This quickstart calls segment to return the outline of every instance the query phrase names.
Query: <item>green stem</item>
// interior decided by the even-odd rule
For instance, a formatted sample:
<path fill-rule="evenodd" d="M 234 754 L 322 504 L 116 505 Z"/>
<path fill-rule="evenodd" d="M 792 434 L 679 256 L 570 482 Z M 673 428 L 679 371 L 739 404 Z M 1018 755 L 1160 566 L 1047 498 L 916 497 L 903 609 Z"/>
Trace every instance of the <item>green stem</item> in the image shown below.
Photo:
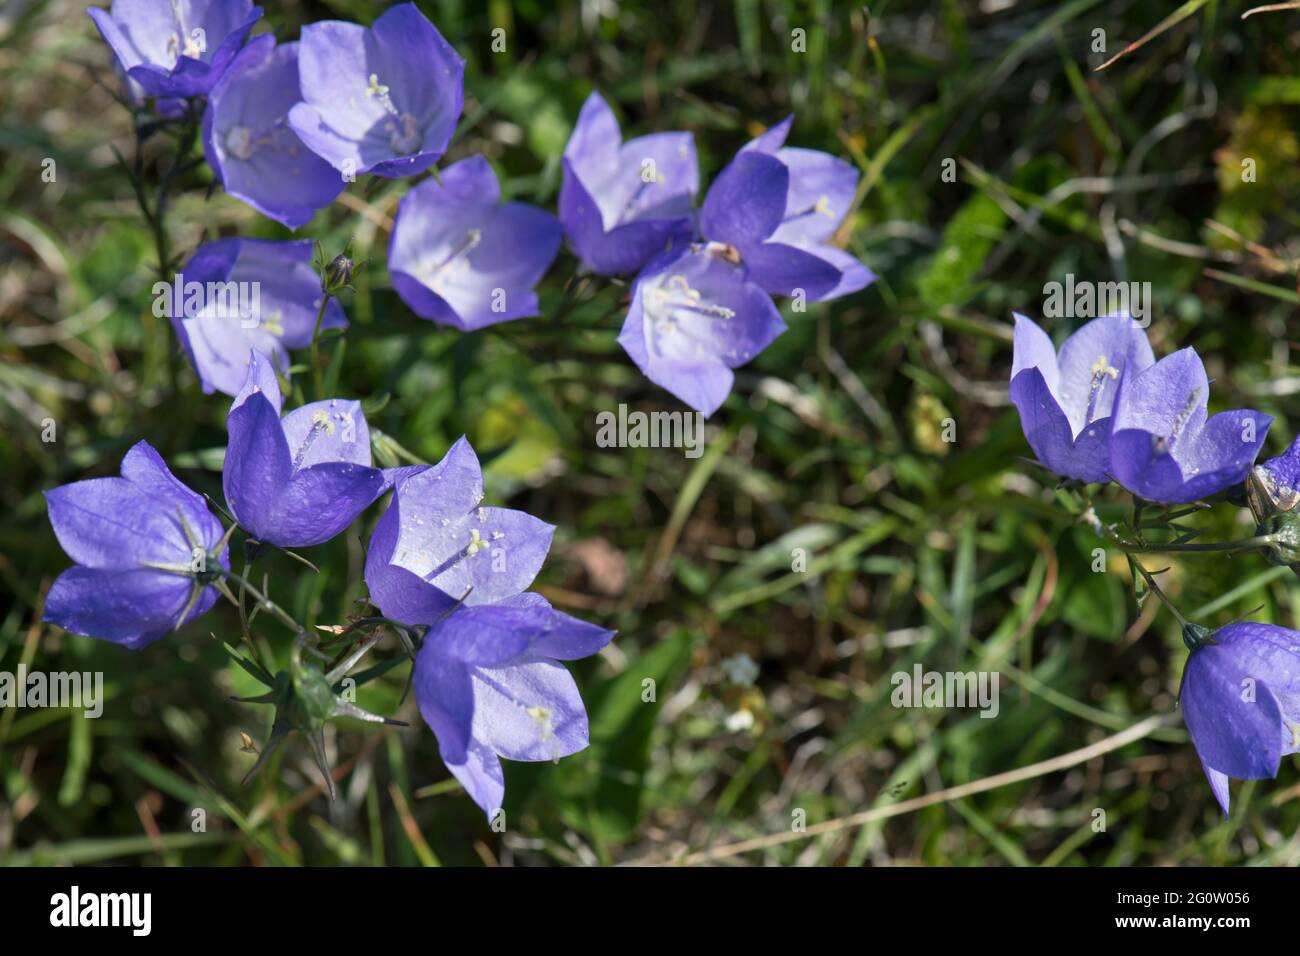
<path fill-rule="evenodd" d="M 245 589 L 241 586 L 238 597 L 232 592 L 226 580 L 218 579 L 214 585 L 217 589 L 229 602 L 237 607 L 241 621 L 242 637 L 252 656 L 252 660 L 267 674 L 272 673 L 263 660 L 250 631 L 244 603 Z"/>
<path fill-rule="evenodd" d="M 307 634 L 307 629 L 300 624 L 287 612 L 268 598 L 264 593 L 242 576 L 232 571 L 227 571 L 224 576 L 240 584 L 241 590 L 245 590 L 257 601 L 260 606 L 298 634 Z"/>
<path fill-rule="evenodd" d="M 322 292 L 322 299 L 315 322 L 311 345 L 311 361 L 315 396 L 317 400 L 323 399 L 323 386 L 321 368 L 319 358 L 319 339 L 324 316 L 329 301 L 331 297 L 330 293 Z"/>
<path fill-rule="evenodd" d="M 1128 554 L 1175 552 L 1207 552 L 1248 550 L 1267 547 L 1277 540 L 1275 535 L 1263 535 L 1250 538 L 1224 542 L 1190 543 L 1172 543 L 1143 545 L 1135 547 L 1115 538 L 1115 543 Z"/>
<path fill-rule="evenodd" d="M 154 236 L 160 281 L 169 281 L 171 260 L 166 220 L 169 189 L 180 170 L 188 164 L 190 155 L 198 138 L 199 120 L 191 106 L 186 115 L 176 156 L 166 172 L 160 179 L 155 195 L 154 210 L 151 220 Z"/>
<path fill-rule="evenodd" d="M 1154 593 L 1164 606 L 1173 614 L 1183 628 L 1188 627 L 1188 621 L 1179 611 L 1172 601 L 1162 590 L 1151 573 L 1130 553 L 1129 560 L 1145 580 L 1149 589 Z"/>
<path fill-rule="evenodd" d="M 199 118 L 195 107 L 190 104 L 182 121 L 183 125 L 177 152 L 167 171 L 160 176 L 151 207 L 144 189 L 140 159 L 145 141 L 137 135 L 136 152 L 136 168 L 132 176 L 132 183 L 141 213 L 152 234 L 158 280 L 164 284 L 172 280 L 170 246 L 166 220 L 169 190 L 178 173 L 189 165 L 190 155 L 198 138 Z M 174 392 L 175 378 L 172 364 L 166 360 L 167 338 L 158 332 L 152 310 L 145 310 L 144 364 L 146 381 L 152 381 L 152 370 L 162 368 L 169 385 Z"/>

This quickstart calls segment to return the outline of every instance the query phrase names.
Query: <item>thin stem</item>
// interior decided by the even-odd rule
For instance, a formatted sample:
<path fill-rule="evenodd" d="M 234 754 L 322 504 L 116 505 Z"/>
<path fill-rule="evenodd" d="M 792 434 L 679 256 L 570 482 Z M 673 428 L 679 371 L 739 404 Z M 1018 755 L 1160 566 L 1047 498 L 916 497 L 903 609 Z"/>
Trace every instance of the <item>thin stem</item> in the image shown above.
<path fill-rule="evenodd" d="M 300 624 L 287 612 L 268 598 L 263 592 L 242 576 L 232 571 L 225 572 L 226 577 L 241 585 L 241 590 L 245 590 L 257 601 L 259 606 L 269 612 L 288 627 L 300 634 L 306 634 L 306 628 Z"/>
<path fill-rule="evenodd" d="M 322 400 L 323 385 L 321 369 L 319 358 L 319 339 L 324 316 L 327 305 L 331 297 L 331 293 L 323 292 L 321 302 L 315 322 L 311 345 L 311 361 L 315 394 L 317 400 Z"/>
<path fill-rule="evenodd" d="M 1154 577 L 1139 561 L 1130 554 L 1128 558 L 1147 583 L 1148 587 L 1174 616 L 1183 627 L 1187 627 L 1189 623 L 1186 618 L 1182 615 L 1172 601 L 1159 586 Z"/>
<path fill-rule="evenodd" d="M 169 188 L 180 170 L 187 165 L 198 136 L 199 122 L 191 106 L 187 111 L 176 156 L 166 172 L 160 179 L 156 194 L 151 224 L 153 228 L 158 267 L 159 279 L 164 282 L 169 281 L 171 260 L 166 220 Z"/>
<path fill-rule="evenodd" d="M 240 583 L 237 605 L 239 614 L 242 632 L 245 640 L 254 654 L 256 660 L 258 657 L 258 651 L 252 637 L 245 603 L 247 591 L 243 583 Z M 249 574 L 251 563 L 246 561 L 243 573 L 245 577 Z"/>
<path fill-rule="evenodd" d="M 238 598 L 231 590 L 227 582 L 223 579 L 218 579 L 214 585 L 221 594 L 231 603 L 237 607 L 240 615 L 242 636 L 252 655 L 253 661 L 265 672 L 269 674 L 270 670 L 262 659 L 260 652 L 251 634 L 244 606 L 245 589 L 241 586 Z"/>
<path fill-rule="evenodd" d="M 1138 541 L 1128 541 L 1116 534 L 1115 525 L 1108 525 L 1102 522 L 1095 509 L 1094 503 L 1085 490 L 1080 489 L 1080 495 L 1085 505 L 1085 511 L 1077 517 L 1090 525 L 1096 533 L 1128 554 L 1176 552 L 1195 553 L 1222 552 L 1265 548 L 1277 542 L 1277 535 L 1260 535 L 1249 538 L 1223 542 L 1185 543 L 1148 543 L 1141 537 L 1143 504 L 1135 499 L 1133 522 Z"/>
<path fill-rule="evenodd" d="M 138 125 L 134 166 L 128 169 L 137 203 L 153 238 L 158 280 L 163 283 L 171 282 L 171 254 L 166 220 L 169 189 L 178 173 L 190 167 L 189 159 L 199 135 L 199 118 L 195 105 L 189 104 L 183 119 L 176 121 L 183 124 L 177 152 L 167 171 L 160 176 L 151 206 L 144 187 L 142 158 L 146 136 Z M 144 314 L 145 329 L 144 359 L 146 381 L 152 381 L 152 371 L 161 368 L 169 386 L 174 390 L 175 384 L 174 367 L 166 359 L 166 339 L 158 334 L 152 310 L 146 310 Z"/>
<path fill-rule="evenodd" d="M 1182 543 L 1146 544 L 1135 547 L 1117 539 L 1116 544 L 1129 554 L 1171 552 L 1207 552 L 1248 550 L 1266 547 L 1276 542 L 1276 535 L 1263 535 L 1250 538 L 1224 542 L 1190 543 Z"/>

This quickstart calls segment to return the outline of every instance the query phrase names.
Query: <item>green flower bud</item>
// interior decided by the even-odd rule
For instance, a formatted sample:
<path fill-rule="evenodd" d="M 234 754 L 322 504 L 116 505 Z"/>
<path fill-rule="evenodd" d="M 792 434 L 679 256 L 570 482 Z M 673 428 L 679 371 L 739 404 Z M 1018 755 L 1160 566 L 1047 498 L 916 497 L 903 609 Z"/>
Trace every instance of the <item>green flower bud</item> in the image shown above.
<path fill-rule="evenodd" d="M 1258 524 L 1257 535 L 1273 537 L 1273 541 L 1263 549 L 1269 563 L 1281 566 L 1289 566 L 1300 563 L 1300 514 L 1292 512 L 1283 512 L 1266 517 Z"/>
<path fill-rule="evenodd" d="M 355 265 L 353 261 L 345 254 L 339 254 L 327 265 L 322 276 L 322 291 L 329 295 L 335 295 L 340 291 L 351 286 Z"/>

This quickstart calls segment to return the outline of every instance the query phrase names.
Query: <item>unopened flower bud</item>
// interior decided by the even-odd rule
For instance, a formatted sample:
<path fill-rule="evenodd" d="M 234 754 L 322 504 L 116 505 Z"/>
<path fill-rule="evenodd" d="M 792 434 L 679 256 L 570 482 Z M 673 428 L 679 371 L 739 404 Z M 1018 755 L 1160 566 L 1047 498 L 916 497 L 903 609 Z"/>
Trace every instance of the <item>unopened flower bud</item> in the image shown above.
<path fill-rule="evenodd" d="M 1270 563 L 1281 566 L 1300 564 L 1300 514 L 1292 512 L 1283 512 L 1266 517 L 1258 526 L 1257 535 L 1271 537 L 1272 541 L 1264 548 L 1265 556 Z"/>
<path fill-rule="evenodd" d="M 345 254 L 339 254 L 327 265 L 322 276 L 321 291 L 333 296 L 343 289 L 350 286 L 354 271 L 354 262 Z"/>

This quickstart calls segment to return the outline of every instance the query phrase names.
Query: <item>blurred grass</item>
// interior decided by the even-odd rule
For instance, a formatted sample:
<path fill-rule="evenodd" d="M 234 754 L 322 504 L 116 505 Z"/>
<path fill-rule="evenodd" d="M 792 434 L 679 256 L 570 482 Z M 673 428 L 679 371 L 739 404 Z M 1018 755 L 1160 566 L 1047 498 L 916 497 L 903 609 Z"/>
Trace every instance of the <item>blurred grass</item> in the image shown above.
<path fill-rule="evenodd" d="M 1159 2 L 878 2 L 745 0 L 735 3 L 420 3 L 468 62 L 465 116 L 448 161 L 481 151 L 497 166 L 507 195 L 553 206 L 563 145 L 586 93 L 597 88 L 615 103 L 629 133 L 692 129 L 706 182 L 751 134 L 795 111 L 792 143 L 849 157 L 864 172 L 857 206 L 840 237 L 882 277 L 863 294 L 786 316 L 791 329 L 737 379 L 736 392 L 711 424 L 707 454 L 693 461 L 666 450 L 597 448 L 595 414 L 624 402 L 641 410 L 676 406 L 636 372 L 615 344 L 624 289 L 575 286 L 579 305 L 553 323 L 575 263 L 563 255 L 542 292 L 543 316 L 466 336 L 416 320 L 394 295 L 384 273 L 385 222 L 408 183 L 360 183 L 303 231 L 336 252 L 350 239 L 375 262 L 358 279 L 338 392 L 386 403 L 371 424 L 430 461 L 464 432 L 491 461 L 488 494 L 557 524 L 556 546 L 538 584 L 559 607 L 621 630 L 613 649 L 574 668 L 591 712 L 592 748 L 557 765 L 507 764 L 507 833 L 495 834 L 446 773 L 410 699 L 399 708 L 405 667 L 360 689 L 360 706 L 411 720 L 409 731 L 342 723 L 326 741 L 340 773 L 339 800 L 326 801 L 300 740 L 246 788 L 240 732 L 265 740 L 268 714 L 226 699 L 254 688 L 209 635 L 231 639 L 239 625 L 227 607 L 138 654 L 36 624 L 44 593 L 67 562 L 49 529 L 40 492 L 62 482 L 114 472 L 126 447 L 147 437 L 192 485 L 219 498 L 226 400 L 202 395 L 171 338 L 147 325 L 153 246 L 111 152 L 133 153 L 130 116 L 112 101 L 110 58 L 78 2 L 19 0 L 0 15 L 0 588 L 0 669 L 103 670 L 107 703 L 98 721 L 51 709 L 0 713 L 0 860 L 13 863 L 360 864 L 586 863 L 654 859 L 789 831 L 794 810 L 812 827 L 1071 753 L 1174 706 L 1184 653 L 1169 615 L 1136 612 L 1122 560 L 1093 575 L 1094 537 L 1057 506 L 1041 473 L 1014 458 L 1029 453 L 1006 398 L 1011 310 L 1041 318 L 1044 283 L 1065 276 L 1152 282 L 1156 352 L 1194 344 L 1206 360 L 1219 408 L 1246 404 L 1277 416 L 1266 447 L 1276 455 L 1296 434 L 1295 264 L 1300 255 L 1300 15 L 1238 17 L 1245 5 L 1213 2 L 1099 74 L 1092 68 L 1154 27 L 1171 9 Z M 1297 864 L 1300 781 L 1289 759 L 1276 782 L 1236 785 L 1232 818 L 1221 820 L 1179 719 L 1147 738 L 1060 772 L 740 855 L 740 861 L 815 864 Z M 1213 625 L 1262 604 L 1259 618 L 1295 626 L 1294 579 L 1258 559 L 1177 559 L 1163 581 L 1183 608 Z M 308 622 L 340 622 L 363 594 L 360 568 L 373 516 L 312 555 L 319 577 L 282 558 L 269 562 L 275 596 Z M 929 670 L 997 670 L 1003 675 L 1001 716 L 892 708 L 890 675 L 920 662 Z M 170 212 L 173 252 L 215 235 L 289 235 L 218 191 L 203 167 L 186 176 Z M 383 6 L 370 0 L 275 4 L 266 21 L 282 41 L 322 16 L 371 20 Z M 720 663 L 743 652 L 761 667 L 755 688 L 732 686 Z M 1243 521 L 1222 507 L 1204 519 L 1210 536 L 1239 537 Z M 268 622 L 262 644 L 283 662 L 287 640 Z M 506 29 L 507 53 L 489 52 L 493 28 Z M 162 140 L 152 141 L 145 163 L 168 162 Z M 791 571 L 793 548 L 807 548 L 807 571 Z M 1257 182 L 1241 182 L 1242 159 L 1256 160 Z M 57 443 L 41 442 L 43 419 L 57 422 Z M 57 162 L 57 182 L 41 182 L 43 159 Z M 793 29 L 806 30 L 806 53 L 790 49 Z"/>

